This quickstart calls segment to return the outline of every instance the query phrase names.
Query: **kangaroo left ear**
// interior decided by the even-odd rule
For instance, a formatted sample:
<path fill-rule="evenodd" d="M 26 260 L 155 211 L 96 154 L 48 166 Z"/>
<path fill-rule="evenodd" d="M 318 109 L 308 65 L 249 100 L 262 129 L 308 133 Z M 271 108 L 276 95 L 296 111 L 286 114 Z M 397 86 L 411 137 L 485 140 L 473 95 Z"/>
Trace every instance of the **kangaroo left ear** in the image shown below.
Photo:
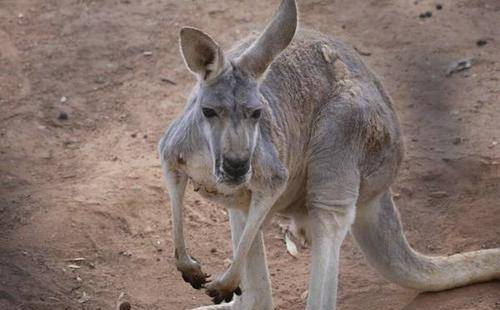
<path fill-rule="evenodd" d="M 260 36 L 238 59 L 236 64 L 246 72 L 258 79 L 262 77 L 274 59 L 289 45 L 295 34 L 297 26 L 297 8 L 295 0 L 283 0 L 278 10 L 272 20 Z"/>
<path fill-rule="evenodd" d="M 179 40 L 182 55 L 186 64 L 190 71 L 196 74 L 200 78 L 205 81 L 216 77 L 222 70 L 225 64 L 225 60 L 223 52 L 219 45 L 209 36 L 202 31 L 195 28 L 185 27 L 180 30 L 180 42 Z"/>

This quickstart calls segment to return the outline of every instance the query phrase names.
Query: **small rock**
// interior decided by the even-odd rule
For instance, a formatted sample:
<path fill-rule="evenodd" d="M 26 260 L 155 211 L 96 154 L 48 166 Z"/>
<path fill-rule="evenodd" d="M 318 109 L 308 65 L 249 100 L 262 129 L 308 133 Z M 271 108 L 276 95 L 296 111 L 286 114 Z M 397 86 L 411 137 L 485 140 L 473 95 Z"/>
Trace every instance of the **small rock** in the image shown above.
<path fill-rule="evenodd" d="M 427 11 L 425 12 L 420 14 L 419 17 L 419 18 L 423 19 L 432 17 L 432 13 L 431 11 Z"/>
<path fill-rule="evenodd" d="M 58 302 L 61 302 L 61 300 L 55 297 L 51 296 L 50 295 L 47 299 Z"/>
<path fill-rule="evenodd" d="M 488 40 L 480 39 L 476 41 L 476 45 L 479 47 L 481 47 L 487 44 L 488 42 L 486 41 Z"/>
<path fill-rule="evenodd" d="M 100 84 L 104 84 L 106 81 L 104 77 L 102 76 L 97 76 L 94 80 L 95 83 Z"/>
<path fill-rule="evenodd" d="M 448 197 L 448 193 L 445 191 L 433 191 L 435 192 L 430 192 L 429 195 L 431 198 L 443 198 Z"/>
<path fill-rule="evenodd" d="M 493 148 L 499 143 L 496 141 L 492 141 L 490 145 L 489 144 L 488 148 Z"/>
<path fill-rule="evenodd" d="M 137 136 L 137 134 L 136 133 L 132 133 L 131 136 L 132 138 L 136 138 Z"/>
<path fill-rule="evenodd" d="M 161 80 L 161 81 L 172 85 L 176 85 L 178 84 L 174 81 L 166 77 L 162 77 Z"/>
<path fill-rule="evenodd" d="M 126 293 L 125 292 L 121 292 L 118 298 L 119 303 L 120 302 L 126 297 Z"/>
<path fill-rule="evenodd" d="M 438 10 L 442 10 L 443 7 L 442 4 L 436 4 L 436 9 Z"/>
<path fill-rule="evenodd" d="M 308 290 L 304 291 L 301 295 L 301 300 L 305 301 L 306 299 L 307 301 L 308 295 Z"/>
<path fill-rule="evenodd" d="M 70 264 L 66 266 L 71 269 L 79 269 L 82 267 L 75 264 Z"/>
<path fill-rule="evenodd" d="M 451 76 L 454 73 L 462 71 L 471 68 L 473 58 L 469 57 L 467 58 L 460 59 L 451 63 L 448 67 L 446 73 L 447 76 Z"/>
<path fill-rule="evenodd" d="M 60 112 L 58 116 L 58 119 L 61 120 L 68 120 L 69 117 L 67 113 L 65 112 Z"/>
<path fill-rule="evenodd" d="M 400 188 L 400 192 L 409 197 L 413 197 L 413 193 L 414 195 L 412 188 L 403 186 L 401 187 Z"/>
<path fill-rule="evenodd" d="M 89 295 L 86 295 L 88 294 L 84 291 L 81 298 L 79 299 L 78 300 L 79 303 L 85 303 L 89 301 L 91 299 Z"/>
<path fill-rule="evenodd" d="M 297 246 L 293 239 L 291 238 L 291 234 L 288 230 L 285 234 L 285 243 L 287 251 L 292 257 L 297 258 L 299 253 L 298 252 Z"/>
<path fill-rule="evenodd" d="M 120 304 L 118 308 L 120 310 L 130 310 L 131 308 L 131 304 L 128 302 L 124 302 L 120 303 Z"/>
<path fill-rule="evenodd" d="M 143 54 L 145 56 L 152 56 L 153 54 L 153 52 L 151 51 L 144 51 Z"/>
<path fill-rule="evenodd" d="M 213 254 L 217 253 L 217 249 L 215 248 L 213 248 L 209 251 Z"/>
<path fill-rule="evenodd" d="M 120 251 L 119 254 L 127 257 L 131 257 L 132 255 L 133 254 L 129 251 Z"/>
<path fill-rule="evenodd" d="M 227 258 L 223 261 L 223 262 L 226 267 L 230 266 L 231 265 L 233 261 L 231 259 Z"/>
<path fill-rule="evenodd" d="M 456 138 L 451 142 L 455 145 L 457 145 L 461 143 L 462 141 L 463 140 L 459 137 Z"/>
<path fill-rule="evenodd" d="M 373 54 L 369 51 L 367 51 L 356 46 L 354 46 L 354 48 L 360 55 L 365 56 L 370 56 Z"/>
<path fill-rule="evenodd" d="M 18 18 L 21 18 L 19 19 L 24 18 L 24 14 L 23 13 L 19 13 L 18 16 Z"/>
<path fill-rule="evenodd" d="M 324 60 L 328 63 L 332 63 L 335 59 L 336 58 L 334 53 L 327 44 L 323 44 L 321 48 L 321 49 L 323 56 Z"/>
<path fill-rule="evenodd" d="M 78 257 L 69 259 L 65 260 L 68 262 L 80 262 L 85 261 L 85 258 L 81 257 Z"/>

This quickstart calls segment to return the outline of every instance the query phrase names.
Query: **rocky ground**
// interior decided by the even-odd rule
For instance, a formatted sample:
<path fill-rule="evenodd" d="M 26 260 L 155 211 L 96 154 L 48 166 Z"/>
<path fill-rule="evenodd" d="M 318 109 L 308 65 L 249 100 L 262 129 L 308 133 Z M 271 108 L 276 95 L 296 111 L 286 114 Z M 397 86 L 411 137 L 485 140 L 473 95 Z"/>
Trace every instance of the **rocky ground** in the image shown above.
<path fill-rule="evenodd" d="M 173 263 L 169 202 L 163 186 L 155 144 L 174 116 L 181 112 L 194 79 L 186 70 L 178 52 L 177 35 L 181 25 L 194 25 L 207 31 L 227 47 L 251 31 L 261 29 L 279 3 L 274 1 L 161 0 L 0 0 L 0 309 L 114 309 L 119 296 L 131 302 L 133 309 L 187 309 L 209 303 L 208 297 L 184 284 Z M 406 157 L 394 190 L 410 243 L 419 250 L 429 254 L 452 253 L 500 246 L 500 99 L 500 2 L 493 0 L 394 1 L 386 0 L 300 0 L 301 23 L 349 41 L 380 76 L 395 101 L 405 135 Z M 339 310 L 370 309 L 500 309 L 500 282 L 492 282 L 435 294 L 420 294 L 387 282 L 368 266 L 361 253 L 349 237 L 342 250 L 339 301 Z M 187 199 L 187 233 L 190 245 L 209 273 L 221 272 L 231 254 L 226 212 L 189 192 Z M 295 310 L 304 309 L 303 292 L 307 289 L 308 251 L 293 259 L 285 250 L 277 219 L 266 230 L 266 239 L 277 309 Z M 472 57 L 471 68 L 446 76 L 446 72 L 451 62 Z"/>

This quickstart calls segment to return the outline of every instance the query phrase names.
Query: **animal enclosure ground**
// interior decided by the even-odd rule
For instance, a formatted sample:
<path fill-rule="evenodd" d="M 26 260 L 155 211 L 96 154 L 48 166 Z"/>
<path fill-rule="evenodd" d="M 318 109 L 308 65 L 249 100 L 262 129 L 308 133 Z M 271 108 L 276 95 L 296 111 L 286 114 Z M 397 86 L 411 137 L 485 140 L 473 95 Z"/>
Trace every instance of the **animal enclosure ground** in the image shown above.
<path fill-rule="evenodd" d="M 252 31 L 262 29 L 276 7 L 278 1 L 79 0 L 1 0 L 0 5 L 0 309 L 113 309 L 122 291 L 135 309 L 174 310 L 209 304 L 209 297 L 185 284 L 174 267 L 169 204 L 163 185 L 155 144 L 172 119 L 182 111 L 194 79 L 185 68 L 178 51 L 177 36 L 181 25 L 192 25 L 207 31 L 226 47 Z M 350 41 L 380 76 L 395 101 L 405 135 L 406 155 L 394 192 L 411 245 L 429 254 L 452 253 L 500 246 L 500 86 L 500 2 L 493 0 L 394 1 L 384 0 L 299 0 L 301 24 Z M 350 236 L 342 249 L 339 300 L 339 310 L 370 309 L 500 309 L 500 285 L 498 281 L 432 294 L 421 294 L 384 281 L 366 262 Z M 228 219 L 224 210 L 203 201 L 189 190 L 186 201 L 186 232 L 192 251 L 211 275 L 223 271 L 231 255 Z M 277 309 L 296 310 L 305 308 L 302 296 L 308 285 L 308 250 L 296 259 L 287 254 L 278 225 L 285 220 L 277 218 L 266 230 L 266 241 Z M 450 63 L 471 56 L 471 68 L 445 76 Z"/>

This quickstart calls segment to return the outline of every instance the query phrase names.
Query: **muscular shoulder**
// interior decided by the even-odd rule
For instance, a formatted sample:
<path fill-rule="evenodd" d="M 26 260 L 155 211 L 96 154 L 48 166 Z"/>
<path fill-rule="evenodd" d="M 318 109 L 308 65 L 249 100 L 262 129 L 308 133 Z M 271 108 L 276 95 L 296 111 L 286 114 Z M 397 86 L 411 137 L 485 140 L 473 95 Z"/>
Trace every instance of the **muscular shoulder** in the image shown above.
<path fill-rule="evenodd" d="M 172 122 L 159 142 L 158 147 L 159 155 L 162 161 L 173 163 L 184 160 L 188 155 L 193 153 L 195 149 L 200 143 L 199 139 L 198 126 L 194 113 L 187 111 Z"/>

